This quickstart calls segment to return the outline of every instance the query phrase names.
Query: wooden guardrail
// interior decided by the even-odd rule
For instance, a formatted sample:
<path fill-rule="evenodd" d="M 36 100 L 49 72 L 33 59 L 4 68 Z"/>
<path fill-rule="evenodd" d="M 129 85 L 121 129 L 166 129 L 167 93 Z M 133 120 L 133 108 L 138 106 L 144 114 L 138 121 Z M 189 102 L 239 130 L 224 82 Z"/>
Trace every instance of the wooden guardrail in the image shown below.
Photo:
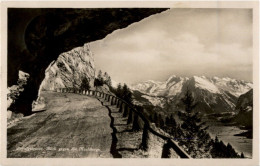
<path fill-rule="evenodd" d="M 123 112 L 123 117 L 127 117 L 127 124 L 132 124 L 132 130 L 134 131 L 138 131 L 143 130 L 141 146 L 142 150 L 146 151 L 149 149 L 149 145 L 151 138 L 150 139 L 150 134 L 152 134 L 162 139 L 166 142 L 163 146 L 162 149 L 162 158 L 169 158 L 173 155 L 171 149 L 173 149 L 177 155 L 181 158 L 191 158 L 177 143 L 173 138 L 171 138 L 160 133 L 151 127 L 151 121 L 147 120 L 145 116 L 132 105 L 128 103 L 122 99 L 112 94 L 110 94 L 94 90 L 83 90 L 72 88 L 60 88 L 55 90 L 58 92 L 67 93 L 74 93 L 86 95 L 90 96 L 101 97 L 112 105 L 117 105 L 115 106 L 119 108 L 119 112 Z"/>

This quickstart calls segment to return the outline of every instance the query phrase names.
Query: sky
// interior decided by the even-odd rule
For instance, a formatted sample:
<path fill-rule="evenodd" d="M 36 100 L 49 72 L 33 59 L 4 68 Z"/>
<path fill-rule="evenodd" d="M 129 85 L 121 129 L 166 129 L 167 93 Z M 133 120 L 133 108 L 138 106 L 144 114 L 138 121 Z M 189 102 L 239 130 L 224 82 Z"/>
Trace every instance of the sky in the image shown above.
<path fill-rule="evenodd" d="M 164 81 L 172 75 L 187 77 L 194 76 L 208 76 L 229 77 L 248 81 L 252 82 L 253 64 L 253 54 L 252 47 L 253 43 L 252 28 L 252 9 L 178 9 L 170 9 L 162 13 L 151 16 L 131 25 L 126 28 L 114 31 L 103 39 L 90 43 L 90 49 L 94 54 L 96 69 L 107 73 L 117 82 L 131 84 L 148 80 Z"/>

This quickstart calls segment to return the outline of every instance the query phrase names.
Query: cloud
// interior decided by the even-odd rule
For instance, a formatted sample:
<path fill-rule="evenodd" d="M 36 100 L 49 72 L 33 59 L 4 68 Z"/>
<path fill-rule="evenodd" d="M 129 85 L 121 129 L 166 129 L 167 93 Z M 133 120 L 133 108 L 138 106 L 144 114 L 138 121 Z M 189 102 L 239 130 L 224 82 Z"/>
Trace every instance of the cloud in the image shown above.
<path fill-rule="evenodd" d="M 94 51 L 96 64 L 97 68 L 110 73 L 113 79 L 117 81 L 130 83 L 149 79 L 158 80 L 162 80 L 173 74 L 187 76 L 195 75 L 222 76 L 230 76 L 243 79 L 250 80 L 252 71 L 252 46 L 249 41 L 250 37 L 250 27 L 248 19 L 248 12 L 239 11 L 240 15 L 243 15 L 243 20 L 238 19 L 237 12 L 227 11 L 221 11 L 218 18 L 214 12 L 203 12 L 194 10 L 183 16 L 188 19 L 180 19 L 181 14 L 175 18 L 174 12 L 164 13 L 156 17 L 155 16 L 135 24 L 125 29 L 113 33 L 102 40 L 91 43 L 91 49 Z M 232 18 L 236 18 L 238 21 L 231 20 L 228 25 L 218 27 L 218 31 L 208 24 L 213 23 L 212 18 L 219 19 L 222 25 Z M 229 27 L 235 27 L 233 32 Z M 196 18 L 197 23 L 192 19 Z M 221 36 L 217 37 L 218 32 Z M 242 36 L 239 37 L 239 31 Z M 206 16 L 209 16 L 209 20 Z"/>

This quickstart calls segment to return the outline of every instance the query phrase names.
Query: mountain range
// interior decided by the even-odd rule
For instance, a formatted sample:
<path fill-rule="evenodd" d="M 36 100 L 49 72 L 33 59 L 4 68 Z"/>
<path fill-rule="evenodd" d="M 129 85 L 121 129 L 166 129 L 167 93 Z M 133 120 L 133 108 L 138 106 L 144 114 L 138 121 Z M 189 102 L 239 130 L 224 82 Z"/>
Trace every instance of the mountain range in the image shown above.
<path fill-rule="evenodd" d="M 180 77 L 173 75 L 168 79 L 164 82 L 150 80 L 143 82 L 131 85 L 130 88 L 132 89 L 136 103 L 137 104 L 150 104 L 164 108 L 168 108 L 174 110 L 179 109 L 183 107 L 182 103 L 180 99 L 183 97 L 187 90 L 187 89 L 191 91 L 197 104 L 196 110 L 202 112 L 210 113 L 215 112 L 225 112 L 234 111 L 236 106 L 237 101 L 239 96 L 247 92 L 253 88 L 253 84 L 249 82 L 243 80 L 239 80 L 227 77 L 222 78 L 216 77 L 195 76 L 191 77 Z"/>

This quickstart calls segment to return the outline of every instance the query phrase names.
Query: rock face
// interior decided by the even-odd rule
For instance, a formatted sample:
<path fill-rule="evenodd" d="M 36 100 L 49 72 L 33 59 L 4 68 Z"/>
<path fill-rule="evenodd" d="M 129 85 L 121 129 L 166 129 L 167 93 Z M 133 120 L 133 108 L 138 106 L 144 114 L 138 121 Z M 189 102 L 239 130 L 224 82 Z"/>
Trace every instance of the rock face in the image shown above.
<path fill-rule="evenodd" d="M 182 105 L 181 99 L 184 95 L 188 89 L 193 93 L 195 100 L 198 104 L 196 110 L 202 112 L 220 112 L 233 111 L 235 107 L 238 97 L 242 94 L 248 91 L 252 88 L 253 84 L 245 81 L 228 78 L 220 78 L 216 77 L 210 78 L 203 76 L 195 76 L 188 78 L 178 77 L 173 74 L 166 82 L 148 81 L 141 83 L 136 84 L 131 86 L 131 89 L 143 93 L 142 97 L 149 100 L 154 106 L 167 107 L 167 106 L 173 109 L 179 109 Z"/>
<path fill-rule="evenodd" d="M 236 106 L 236 111 L 237 109 L 238 113 L 233 119 L 233 121 L 240 125 L 244 126 L 247 130 L 248 129 L 252 131 L 248 132 L 252 134 L 247 136 L 250 137 L 252 137 L 253 119 L 253 89 L 249 90 L 251 91 L 246 92 L 246 93 L 241 95 L 238 99 Z"/>
<path fill-rule="evenodd" d="M 61 53 L 66 52 L 89 42 L 101 39 L 118 29 L 124 28 L 131 24 L 154 14 L 167 10 L 167 8 L 100 8 L 77 9 L 69 8 L 65 9 L 59 8 L 9 8 L 8 11 L 8 87 L 15 85 L 18 79 L 18 71 L 20 70 L 30 74 L 26 85 L 13 105 L 11 111 L 23 113 L 25 115 L 30 115 L 32 112 L 32 102 L 37 99 L 40 86 L 45 76 L 45 71 L 53 60 L 56 60 Z"/>
<path fill-rule="evenodd" d="M 7 109 L 13 109 L 12 107 L 10 108 L 10 107 L 14 102 L 15 104 L 15 99 L 16 101 L 20 94 L 20 93 L 24 91 L 24 87 L 26 84 L 29 77 L 29 74 L 22 71 L 19 71 L 17 85 L 14 85 L 10 87 L 8 87 L 7 100 Z"/>
<path fill-rule="evenodd" d="M 247 92 L 241 95 L 238 99 L 236 104 L 236 108 L 237 114 L 236 114 L 227 121 L 230 122 L 233 124 L 235 124 L 241 128 L 248 131 L 240 133 L 239 133 L 234 136 L 244 136 L 250 139 L 254 138 L 253 137 L 253 89 L 252 89 Z"/>
<path fill-rule="evenodd" d="M 252 109 L 253 105 L 253 89 L 252 89 L 247 92 L 243 94 L 239 97 L 236 105 L 236 109 L 239 110 L 245 110 L 245 111 L 249 109 L 253 110 Z"/>
<path fill-rule="evenodd" d="M 46 70 L 45 74 L 45 78 L 42 83 L 41 88 L 41 90 L 54 90 L 58 88 L 63 88 L 67 87 L 76 88 L 80 88 L 81 83 L 83 78 L 87 78 L 89 81 L 90 87 L 93 87 L 94 85 L 95 72 L 94 59 L 93 53 L 91 52 L 88 44 L 86 44 L 82 47 L 78 47 L 68 52 L 64 53 L 63 53 L 59 56 L 57 60 L 50 64 L 50 65 Z"/>

